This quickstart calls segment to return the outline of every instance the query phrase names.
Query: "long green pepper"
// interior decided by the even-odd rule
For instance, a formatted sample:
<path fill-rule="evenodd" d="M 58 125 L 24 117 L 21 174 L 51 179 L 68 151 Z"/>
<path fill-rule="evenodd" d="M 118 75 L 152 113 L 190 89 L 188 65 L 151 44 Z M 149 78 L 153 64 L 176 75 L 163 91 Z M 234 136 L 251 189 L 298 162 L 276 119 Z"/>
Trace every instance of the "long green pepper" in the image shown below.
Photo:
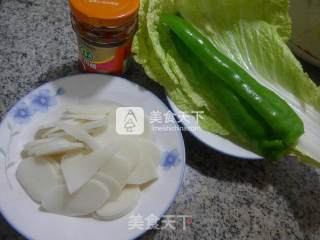
<path fill-rule="evenodd" d="M 229 59 L 217 50 L 210 41 L 206 38 L 188 22 L 181 18 L 173 15 L 163 15 L 160 20 L 170 28 L 183 43 L 209 70 L 234 91 L 234 92 L 241 100 L 243 107 L 245 107 L 243 102 L 252 108 L 252 112 L 259 115 L 260 123 L 264 125 L 263 128 L 269 133 L 261 138 L 259 148 L 266 154 L 263 146 L 279 148 L 280 152 L 296 143 L 298 138 L 303 134 L 304 130 L 303 122 L 284 100 L 271 91 L 260 84 L 238 65 Z M 233 125 L 233 130 L 238 129 L 238 133 L 247 139 L 247 142 L 251 142 L 255 139 L 248 139 L 254 136 L 247 131 L 251 124 L 252 132 L 256 132 L 256 125 L 250 122 L 240 124 L 244 119 L 244 115 L 240 113 L 239 109 L 233 109 L 234 113 L 229 111 L 229 116 L 233 114 L 233 121 L 237 121 L 240 123 Z M 208 81 L 204 86 L 210 87 Z M 214 88 L 218 85 L 214 81 Z M 246 135 L 242 133 L 245 128 Z M 277 142 L 268 141 L 273 139 Z M 237 114 L 239 114 L 239 118 L 236 118 Z"/>
<path fill-rule="evenodd" d="M 200 92 L 206 101 L 212 104 L 212 105 L 219 114 L 220 118 L 219 120 L 224 123 L 224 126 L 237 136 L 242 143 L 253 149 L 258 153 L 270 159 L 279 159 L 285 154 L 286 148 L 281 140 L 282 139 L 271 139 L 268 133 L 270 129 L 267 123 L 258 115 L 254 111 L 246 102 L 236 95 L 234 91 L 228 86 L 216 75 L 209 70 L 202 63 L 184 44 L 174 33 L 171 33 L 171 37 L 179 54 L 185 59 L 188 59 L 188 62 L 194 74 L 194 78 L 189 79 L 191 85 Z"/>

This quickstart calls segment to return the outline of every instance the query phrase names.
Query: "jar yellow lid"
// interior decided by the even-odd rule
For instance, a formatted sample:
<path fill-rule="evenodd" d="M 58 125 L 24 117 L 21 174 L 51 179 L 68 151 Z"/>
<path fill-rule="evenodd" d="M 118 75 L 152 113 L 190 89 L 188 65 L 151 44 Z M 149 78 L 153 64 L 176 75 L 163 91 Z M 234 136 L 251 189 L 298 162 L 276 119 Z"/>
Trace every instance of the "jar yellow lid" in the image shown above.
<path fill-rule="evenodd" d="M 94 26 L 100 27 L 107 27 L 120 26 L 129 23 L 134 20 L 137 15 L 139 8 L 139 0 L 69 0 L 70 7 L 73 15 L 75 16 L 78 21 L 81 21 Z"/>

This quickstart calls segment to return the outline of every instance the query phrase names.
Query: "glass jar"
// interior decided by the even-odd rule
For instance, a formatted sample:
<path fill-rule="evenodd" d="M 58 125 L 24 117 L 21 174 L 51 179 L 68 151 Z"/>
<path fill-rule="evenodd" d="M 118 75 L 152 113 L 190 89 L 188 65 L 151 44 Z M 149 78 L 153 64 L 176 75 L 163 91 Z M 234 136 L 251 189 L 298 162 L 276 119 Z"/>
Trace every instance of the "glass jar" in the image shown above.
<path fill-rule="evenodd" d="M 320 67 L 320 8 L 320 0 L 290 0 L 290 13 L 292 21 L 292 37 L 290 43 L 289 41 L 290 46 L 298 56 L 311 63 L 315 65 Z"/>
<path fill-rule="evenodd" d="M 128 59 L 130 55 L 133 37 L 137 29 L 138 24 L 137 15 L 139 7 L 139 0 L 69 0 L 71 11 L 71 19 L 72 25 L 77 37 L 79 52 L 79 60 L 81 68 L 87 72 L 94 72 L 116 74 L 121 74 L 125 72 L 127 68 Z"/>

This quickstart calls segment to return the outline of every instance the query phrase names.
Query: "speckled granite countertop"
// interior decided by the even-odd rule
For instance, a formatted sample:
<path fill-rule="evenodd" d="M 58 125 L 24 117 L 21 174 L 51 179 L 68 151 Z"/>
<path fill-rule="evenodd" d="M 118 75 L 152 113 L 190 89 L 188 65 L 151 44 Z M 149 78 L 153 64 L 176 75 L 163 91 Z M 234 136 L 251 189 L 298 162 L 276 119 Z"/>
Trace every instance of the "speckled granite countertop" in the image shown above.
<path fill-rule="evenodd" d="M 292 159 L 283 160 L 279 165 L 272 165 L 265 161 L 259 162 L 232 159 L 208 148 L 195 139 L 188 133 L 184 133 L 185 143 L 187 147 L 187 167 L 183 185 L 174 203 L 171 207 L 168 214 L 185 214 L 193 216 L 193 221 L 184 232 L 181 228 L 174 231 L 170 230 L 152 231 L 145 234 L 142 239 L 273 239 L 320 239 L 320 171 L 305 166 Z M 0 120 L 15 102 L 33 89 L 48 81 L 79 72 L 77 66 L 75 38 L 70 25 L 66 0 L 0 0 Z M 147 78 L 139 66 L 135 65 L 128 72 L 125 77 L 142 85 L 164 99 L 164 93 L 161 87 Z M 24 239 L 11 228 L 4 220 L 0 217 L 0 239 Z M 306 70 L 319 84 L 320 76 L 320 71 L 311 66 L 304 64 Z"/>

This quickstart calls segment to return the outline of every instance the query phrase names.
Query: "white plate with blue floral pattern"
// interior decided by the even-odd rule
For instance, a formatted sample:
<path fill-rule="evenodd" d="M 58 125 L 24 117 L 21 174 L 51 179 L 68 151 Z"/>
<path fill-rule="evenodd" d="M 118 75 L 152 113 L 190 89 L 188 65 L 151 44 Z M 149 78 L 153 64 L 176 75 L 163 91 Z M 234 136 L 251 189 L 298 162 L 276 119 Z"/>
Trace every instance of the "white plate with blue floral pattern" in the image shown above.
<path fill-rule="evenodd" d="M 162 151 L 162 159 L 159 168 L 159 179 L 145 189 L 137 206 L 131 213 L 117 220 L 106 222 L 96 220 L 92 218 L 73 218 L 48 213 L 40 210 L 39 205 L 33 202 L 18 183 L 15 176 L 16 169 L 21 158 L 20 154 L 24 144 L 32 139 L 37 128 L 41 125 L 59 119 L 66 104 L 84 99 L 89 102 L 113 101 L 123 106 L 142 107 L 146 116 L 153 116 L 153 121 L 159 123 L 159 117 L 170 114 L 168 108 L 152 93 L 125 79 L 106 75 L 92 74 L 84 74 L 64 78 L 48 83 L 38 88 L 19 101 L 9 112 L 0 125 L 0 161 L 1 165 L 0 182 L 0 210 L 5 219 L 20 233 L 29 239 L 44 239 L 48 240 L 71 239 L 83 240 L 92 239 L 133 239 L 139 236 L 149 228 L 150 219 L 155 220 L 162 217 L 174 200 L 182 181 L 185 164 L 185 149 L 182 135 L 174 119 L 163 123 L 153 135 L 155 141 Z"/>

